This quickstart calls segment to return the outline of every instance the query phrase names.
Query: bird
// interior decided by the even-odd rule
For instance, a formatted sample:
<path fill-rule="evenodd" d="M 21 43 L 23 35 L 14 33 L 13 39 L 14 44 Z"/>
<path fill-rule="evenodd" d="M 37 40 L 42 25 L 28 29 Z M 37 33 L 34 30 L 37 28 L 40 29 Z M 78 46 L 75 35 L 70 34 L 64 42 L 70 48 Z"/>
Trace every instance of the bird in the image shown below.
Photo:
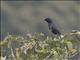
<path fill-rule="evenodd" d="M 45 18 L 47 19 L 43 19 L 48 23 L 49 30 L 55 35 L 56 35 L 60 36 L 61 34 L 61 33 L 57 28 L 55 24 L 53 22 L 51 18 Z"/>

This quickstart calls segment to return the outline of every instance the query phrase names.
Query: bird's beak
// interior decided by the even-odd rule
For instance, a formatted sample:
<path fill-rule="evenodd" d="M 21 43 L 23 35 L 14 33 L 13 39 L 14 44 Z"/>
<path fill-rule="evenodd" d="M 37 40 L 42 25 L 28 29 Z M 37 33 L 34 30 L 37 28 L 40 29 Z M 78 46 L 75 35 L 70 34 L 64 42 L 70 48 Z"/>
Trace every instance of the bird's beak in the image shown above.
<path fill-rule="evenodd" d="M 45 18 L 44 21 L 46 21 Z"/>

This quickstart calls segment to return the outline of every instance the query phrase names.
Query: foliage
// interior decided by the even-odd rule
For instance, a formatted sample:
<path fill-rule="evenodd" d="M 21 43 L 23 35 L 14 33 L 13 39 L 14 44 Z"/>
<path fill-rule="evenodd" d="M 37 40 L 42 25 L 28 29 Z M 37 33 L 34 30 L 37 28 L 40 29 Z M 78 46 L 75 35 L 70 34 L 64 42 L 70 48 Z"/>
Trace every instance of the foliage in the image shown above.
<path fill-rule="evenodd" d="M 29 33 L 28 33 L 26 37 L 28 38 L 23 38 L 22 36 L 10 35 L 6 36 L 3 41 L 2 39 L 0 44 L 1 52 L 1 56 L 0 56 L 2 60 L 4 59 L 5 60 L 68 60 L 73 57 L 78 53 L 80 52 L 79 49 L 80 51 L 80 34 L 77 32 L 73 33 L 68 33 L 62 36 L 65 36 L 60 38 L 55 38 L 50 36 L 46 36 L 42 33 L 34 33 L 33 35 Z M 6 55 L 5 56 L 5 57 L 2 56 Z"/>

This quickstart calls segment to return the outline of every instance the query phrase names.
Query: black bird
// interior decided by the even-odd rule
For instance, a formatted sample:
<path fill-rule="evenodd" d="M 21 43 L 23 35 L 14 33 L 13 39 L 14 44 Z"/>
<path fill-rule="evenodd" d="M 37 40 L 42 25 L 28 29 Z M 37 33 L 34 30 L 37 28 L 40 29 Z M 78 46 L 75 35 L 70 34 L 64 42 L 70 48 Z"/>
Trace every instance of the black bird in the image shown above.
<path fill-rule="evenodd" d="M 59 36 L 61 35 L 60 31 L 56 28 L 55 24 L 53 24 L 52 20 L 50 18 L 46 18 L 45 20 L 48 24 L 49 30 L 51 30 L 52 33 Z"/>

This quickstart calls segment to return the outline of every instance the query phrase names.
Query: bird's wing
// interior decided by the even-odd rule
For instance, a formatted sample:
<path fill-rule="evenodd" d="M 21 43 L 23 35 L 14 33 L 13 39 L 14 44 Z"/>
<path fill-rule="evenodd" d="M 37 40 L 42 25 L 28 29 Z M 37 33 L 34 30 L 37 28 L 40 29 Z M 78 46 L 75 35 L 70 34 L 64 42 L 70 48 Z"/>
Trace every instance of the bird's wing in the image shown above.
<path fill-rule="evenodd" d="M 51 24 L 50 29 L 52 29 L 56 28 L 56 25 L 55 24 Z"/>
<path fill-rule="evenodd" d="M 54 34 L 61 35 L 60 31 L 55 27 L 52 27 L 51 30 Z"/>
<path fill-rule="evenodd" d="M 56 26 L 52 23 L 48 23 L 49 30 L 53 29 L 53 27 L 56 28 Z"/>

